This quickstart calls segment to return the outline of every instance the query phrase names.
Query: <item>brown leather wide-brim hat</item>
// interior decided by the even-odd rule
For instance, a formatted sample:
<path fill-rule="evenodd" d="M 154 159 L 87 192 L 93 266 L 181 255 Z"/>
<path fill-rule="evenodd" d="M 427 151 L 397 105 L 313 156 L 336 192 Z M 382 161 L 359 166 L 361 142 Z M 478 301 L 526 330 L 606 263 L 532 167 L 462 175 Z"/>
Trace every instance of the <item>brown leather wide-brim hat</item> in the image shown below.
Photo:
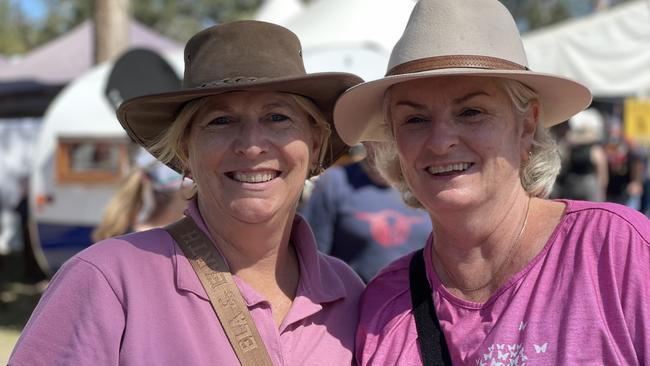
<path fill-rule="evenodd" d="M 182 88 L 178 91 L 137 97 L 123 103 L 116 112 L 120 123 L 134 141 L 147 149 L 172 124 L 185 104 L 195 99 L 233 91 L 269 91 L 289 93 L 305 97 L 316 103 L 331 124 L 333 107 L 338 96 L 350 87 L 364 81 L 356 75 L 337 72 L 307 74 L 304 67 L 301 45 L 296 35 L 284 27 L 260 21 L 238 21 L 210 27 L 194 35 L 187 43 L 184 53 L 185 68 Z M 323 167 L 329 166 L 348 149 L 331 125 L 331 133 L 324 157 Z M 180 172 L 177 162 L 170 162 L 170 166 Z"/>
<path fill-rule="evenodd" d="M 592 99 L 590 91 L 580 83 L 561 76 L 535 72 L 529 69 L 522 41 L 514 20 L 508 10 L 498 0 L 420 0 L 415 6 L 402 36 L 393 49 L 385 77 L 357 85 L 342 95 L 336 104 L 334 118 L 337 131 L 344 141 L 351 145 L 361 141 L 386 141 L 392 138 L 384 117 L 382 104 L 386 92 L 392 85 L 418 79 L 452 76 L 494 77 L 515 80 L 529 87 L 538 94 L 542 112 L 542 123 L 546 128 L 564 121 L 588 106 Z"/>

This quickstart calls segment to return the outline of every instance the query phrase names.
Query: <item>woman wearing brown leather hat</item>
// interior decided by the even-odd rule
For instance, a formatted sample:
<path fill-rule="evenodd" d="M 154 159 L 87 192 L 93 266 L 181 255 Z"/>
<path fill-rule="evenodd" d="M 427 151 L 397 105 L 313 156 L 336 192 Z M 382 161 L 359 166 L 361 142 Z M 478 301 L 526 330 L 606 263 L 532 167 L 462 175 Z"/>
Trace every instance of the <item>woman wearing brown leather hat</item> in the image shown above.
<path fill-rule="evenodd" d="M 391 54 L 387 77 L 351 88 L 338 101 L 334 112 L 336 129 L 346 142 L 383 141 L 383 151 L 375 161 L 386 177 L 401 190 L 406 203 L 427 209 L 434 228 L 424 250 L 405 256 L 387 267 L 369 283 L 363 297 L 355 354 L 360 365 L 452 364 L 465 365 L 627 365 L 650 364 L 650 285 L 650 224 L 645 217 L 620 205 L 575 201 L 546 199 L 559 169 L 559 156 L 546 128 L 566 120 L 590 104 L 590 91 L 574 81 L 529 70 L 519 33 L 509 11 L 496 0 L 421 0 L 415 7 L 403 35 Z"/>
<path fill-rule="evenodd" d="M 310 228 L 295 212 L 305 179 L 332 163 L 346 148 L 329 123 L 334 102 L 342 91 L 362 81 L 354 75 L 339 73 L 305 74 L 300 43 L 294 34 L 277 25 L 262 22 L 244 21 L 215 26 L 198 33 L 186 44 L 184 85 L 181 91 L 135 98 L 124 103 L 118 110 L 119 120 L 130 136 L 163 162 L 194 181 L 197 191 L 188 206 L 185 219 L 168 227 L 105 240 L 78 254 L 59 270 L 30 320 L 9 362 L 13 365 L 69 364 L 80 365 L 341 365 L 352 363 L 354 335 L 358 314 L 358 301 L 364 284 L 342 261 L 318 253 Z"/>

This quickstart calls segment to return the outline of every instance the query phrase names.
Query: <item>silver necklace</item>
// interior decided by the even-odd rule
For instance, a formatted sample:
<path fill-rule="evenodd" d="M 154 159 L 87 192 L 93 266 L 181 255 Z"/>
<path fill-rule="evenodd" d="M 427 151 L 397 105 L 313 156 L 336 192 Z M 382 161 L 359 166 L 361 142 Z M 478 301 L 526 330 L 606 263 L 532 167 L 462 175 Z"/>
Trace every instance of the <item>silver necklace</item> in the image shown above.
<path fill-rule="evenodd" d="M 483 289 L 493 282 L 494 280 L 506 263 L 510 261 L 515 249 L 519 247 L 520 240 L 525 230 L 529 214 L 531 199 L 529 196 L 525 217 L 523 223 L 519 232 L 515 238 L 506 256 L 499 266 L 492 272 L 488 281 L 482 285 L 476 287 L 468 288 L 458 285 L 458 282 L 444 264 L 434 245 L 432 246 L 434 253 L 438 258 L 438 260 L 444 272 L 453 285 L 464 292 L 475 292 Z"/>

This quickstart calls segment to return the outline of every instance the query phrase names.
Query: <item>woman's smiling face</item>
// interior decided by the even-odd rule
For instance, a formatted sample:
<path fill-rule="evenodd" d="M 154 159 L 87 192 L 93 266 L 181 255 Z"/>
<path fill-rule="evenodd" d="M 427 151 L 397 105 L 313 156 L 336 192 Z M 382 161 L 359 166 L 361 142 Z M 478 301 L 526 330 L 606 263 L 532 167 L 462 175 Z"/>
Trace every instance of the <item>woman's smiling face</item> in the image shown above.
<path fill-rule="evenodd" d="M 403 174 L 413 193 L 430 212 L 442 209 L 457 209 L 471 205 L 479 204 L 483 201 L 504 196 L 520 185 L 519 169 L 522 158 L 526 157 L 532 132 L 526 132 L 521 119 L 515 112 L 509 96 L 495 79 L 482 77 L 455 76 L 415 80 L 398 84 L 392 87 L 388 96 L 388 117 L 395 136 Z"/>
<path fill-rule="evenodd" d="M 194 117 L 186 145 L 191 175 L 197 186 L 200 207 L 209 208 L 215 216 L 226 215 L 239 221 L 253 224 L 264 222 L 279 213 L 286 214 L 295 208 L 310 167 L 315 163 L 320 148 L 318 130 L 311 122 L 311 117 L 286 93 L 242 91 L 211 96 L 204 106 Z"/>

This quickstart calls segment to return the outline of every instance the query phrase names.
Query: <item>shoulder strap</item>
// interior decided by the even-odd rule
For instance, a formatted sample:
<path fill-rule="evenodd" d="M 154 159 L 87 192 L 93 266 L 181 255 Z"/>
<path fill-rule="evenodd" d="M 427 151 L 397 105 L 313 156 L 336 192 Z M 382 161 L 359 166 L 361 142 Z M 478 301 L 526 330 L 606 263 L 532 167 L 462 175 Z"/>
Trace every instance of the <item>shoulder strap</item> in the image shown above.
<path fill-rule="evenodd" d="M 186 217 L 165 227 L 165 228 L 178 244 L 190 262 L 209 298 L 213 308 L 242 366 L 269 366 L 273 365 L 249 311 L 223 259 L 210 239 L 199 229 L 191 218 Z"/>
<path fill-rule="evenodd" d="M 423 249 L 419 249 L 414 255 L 411 260 L 409 268 L 409 277 L 413 314 L 415 319 L 418 336 L 418 341 L 424 365 L 429 366 L 452 365 L 448 348 L 442 331 L 439 324 L 432 298 L 432 290 L 427 279 L 424 259 L 423 254 Z"/>

